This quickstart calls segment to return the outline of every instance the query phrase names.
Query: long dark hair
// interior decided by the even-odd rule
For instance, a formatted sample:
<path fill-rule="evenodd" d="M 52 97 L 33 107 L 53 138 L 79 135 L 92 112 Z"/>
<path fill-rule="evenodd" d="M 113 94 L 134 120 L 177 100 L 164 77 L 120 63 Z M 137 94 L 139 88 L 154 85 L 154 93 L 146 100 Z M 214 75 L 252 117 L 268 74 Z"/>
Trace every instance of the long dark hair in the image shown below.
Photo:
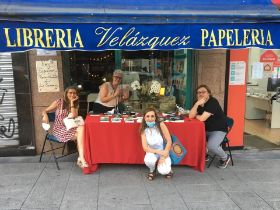
<path fill-rule="evenodd" d="M 69 111 L 71 109 L 70 105 L 71 105 L 69 100 L 67 96 L 67 95 L 70 89 L 71 90 L 75 90 L 78 97 L 78 91 L 77 87 L 73 86 L 70 86 L 66 88 L 64 92 L 63 103 L 63 109 L 67 109 Z M 79 99 L 75 101 L 74 102 L 74 108 L 78 108 L 79 106 Z"/>
<path fill-rule="evenodd" d="M 156 109 L 153 108 L 153 107 L 149 107 L 145 109 L 143 113 L 143 118 L 140 129 L 140 133 L 142 134 L 148 126 L 147 125 L 145 121 L 145 116 L 148 112 L 153 111 L 155 114 L 155 119 L 156 125 L 159 131 L 160 129 L 160 123 L 158 115 Z"/>

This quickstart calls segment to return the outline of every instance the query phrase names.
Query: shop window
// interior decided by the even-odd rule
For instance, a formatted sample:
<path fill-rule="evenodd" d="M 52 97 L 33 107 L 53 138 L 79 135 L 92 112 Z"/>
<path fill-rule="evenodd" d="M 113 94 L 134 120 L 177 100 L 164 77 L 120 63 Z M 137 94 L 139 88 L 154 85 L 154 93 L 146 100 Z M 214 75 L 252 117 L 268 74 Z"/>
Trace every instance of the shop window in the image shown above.
<path fill-rule="evenodd" d="M 158 81 L 162 87 L 159 94 L 161 101 L 154 102 L 160 106 L 164 106 L 168 107 L 168 103 L 173 105 L 172 106 L 175 110 L 175 103 L 179 104 L 185 108 L 186 96 L 187 64 L 187 50 L 178 50 L 176 51 L 122 51 L 121 67 L 124 72 L 123 84 L 130 86 L 131 93 L 130 102 L 136 101 L 136 105 L 139 105 L 138 101 L 148 103 L 154 100 L 153 93 L 146 92 L 151 90 L 151 85 L 152 81 Z M 133 85 L 140 84 L 139 90 L 136 91 L 131 87 L 133 82 Z M 138 81 L 140 83 L 134 83 L 134 81 Z M 162 110 L 166 110 L 163 107 Z"/>
<path fill-rule="evenodd" d="M 138 96 L 132 90 L 131 85 L 134 81 L 138 81 L 140 85 L 151 83 L 151 81 L 156 81 L 160 83 L 162 88 L 161 96 L 175 96 L 174 102 L 184 107 L 186 98 L 187 63 L 187 50 L 169 51 L 142 50 L 140 51 L 120 51 L 120 53 L 115 53 L 115 51 L 88 52 L 78 51 L 73 51 L 69 52 L 69 84 L 76 85 L 81 88 L 81 96 L 86 102 L 86 96 L 90 93 L 99 93 L 99 87 L 102 83 L 111 80 L 112 72 L 119 66 L 124 72 L 122 84 L 130 94 L 129 102 L 139 100 Z"/>
<path fill-rule="evenodd" d="M 99 87 L 104 81 L 108 81 L 110 78 L 110 76 L 114 70 L 115 66 L 115 60 L 114 51 L 89 52 L 75 51 L 71 51 L 69 55 L 70 71 L 70 84 L 75 85 L 81 88 L 83 92 L 92 93 L 99 93 Z"/>
<path fill-rule="evenodd" d="M 173 51 L 122 51 L 122 58 L 121 62 L 122 70 L 126 73 L 123 79 L 123 83 L 131 83 L 133 79 L 139 79 L 140 83 L 149 80 L 156 79 L 160 81 L 166 85 L 171 85 L 170 80 L 172 73 Z"/>

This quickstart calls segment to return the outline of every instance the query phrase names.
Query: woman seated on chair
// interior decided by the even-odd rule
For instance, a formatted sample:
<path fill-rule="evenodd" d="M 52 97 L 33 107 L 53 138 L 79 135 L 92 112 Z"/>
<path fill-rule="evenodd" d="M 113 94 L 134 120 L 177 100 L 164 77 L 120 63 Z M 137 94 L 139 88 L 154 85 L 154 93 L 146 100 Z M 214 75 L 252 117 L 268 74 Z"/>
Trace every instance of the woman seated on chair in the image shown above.
<path fill-rule="evenodd" d="M 82 168 L 89 167 L 84 158 L 84 149 L 83 145 L 84 133 L 84 126 L 81 125 L 77 127 L 67 130 L 63 122 L 63 119 L 69 116 L 75 118 L 78 116 L 79 102 L 79 98 L 77 94 L 77 88 L 72 86 L 65 89 L 64 97 L 56 100 L 57 101 L 52 102 L 50 106 L 45 109 L 42 113 L 44 123 L 49 123 L 47 112 L 55 112 L 55 119 L 53 127 L 53 135 L 55 135 L 60 142 L 66 142 L 70 140 L 77 140 L 77 142 L 79 157 L 76 163 Z"/>
<path fill-rule="evenodd" d="M 169 156 L 169 152 L 171 148 L 172 141 L 168 129 L 164 123 L 159 121 L 155 108 L 147 108 L 143 114 L 144 118 L 140 130 L 141 137 L 143 150 L 146 152 L 144 159 L 145 164 L 150 170 L 147 177 L 150 180 L 154 180 L 156 173 L 156 163 L 157 165 L 157 169 L 159 173 L 166 176 L 166 178 L 171 178 L 173 174 L 171 167 L 171 160 Z M 164 145 L 166 141 L 166 147 Z"/>
<path fill-rule="evenodd" d="M 128 99 L 128 90 L 126 94 L 120 87 L 120 85 L 122 78 L 123 74 L 122 70 L 119 69 L 114 71 L 112 81 L 103 83 L 100 87 L 100 90 L 97 98 L 93 105 L 93 112 L 96 113 L 104 113 L 110 111 L 116 107 L 117 107 L 119 103 L 127 99 Z"/>
<path fill-rule="evenodd" d="M 226 168 L 230 160 L 230 157 L 224 151 L 221 146 L 221 144 L 227 132 L 227 128 L 226 117 L 220 105 L 216 98 L 211 95 L 211 91 L 208 86 L 204 85 L 200 85 L 196 90 L 197 100 L 196 102 L 190 111 L 189 118 L 195 118 L 201 121 L 205 122 L 206 135 L 207 139 L 207 145 L 208 151 L 220 157 L 218 168 Z"/>

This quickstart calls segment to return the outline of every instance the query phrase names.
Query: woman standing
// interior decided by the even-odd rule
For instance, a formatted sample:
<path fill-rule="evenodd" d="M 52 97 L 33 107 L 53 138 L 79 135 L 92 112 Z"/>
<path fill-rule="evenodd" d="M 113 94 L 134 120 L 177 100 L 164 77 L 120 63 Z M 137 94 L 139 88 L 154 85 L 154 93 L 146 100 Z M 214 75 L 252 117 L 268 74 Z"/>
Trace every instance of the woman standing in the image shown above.
<path fill-rule="evenodd" d="M 211 92 L 208 86 L 204 85 L 200 85 L 196 90 L 197 97 L 197 101 L 194 105 L 190 111 L 189 116 L 191 118 L 195 118 L 201 121 L 205 122 L 206 135 L 207 139 L 207 147 L 210 152 L 220 157 L 218 168 L 226 168 L 230 160 L 230 157 L 224 151 L 220 145 L 225 137 L 227 130 L 226 116 L 223 111 L 216 98 L 212 97 Z"/>
<path fill-rule="evenodd" d="M 146 153 L 144 160 L 145 164 L 149 168 L 150 172 L 149 172 L 147 177 L 149 180 L 153 180 L 156 174 L 156 163 L 157 165 L 157 169 L 159 173 L 166 176 L 166 178 L 171 178 L 173 174 L 171 167 L 171 160 L 169 156 L 169 152 L 171 148 L 172 141 L 168 129 L 164 123 L 159 121 L 158 117 L 154 108 L 147 108 L 144 113 L 144 118 L 140 130 L 142 145 L 143 149 Z M 164 148 L 165 141 L 167 143 Z"/>
<path fill-rule="evenodd" d="M 52 102 L 50 106 L 45 109 L 42 113 L 44 123 L 49 123 L 47 112 L 55 112 L 55 121 L 53 127 L 53 135 L 57 137 L 58 141 L 62 142 L 66 142 L 70 140 L 77 140 L 78 151 L 79 153 L 79 157 L 76 163 L 82 168 L 89 167 L 84 158 L 83 138 L 84 140 L 84 126 L 80 125 L 77 127 L 67 130 L 63 122 L 63 119 L 69 116 L 75 119 L 78 115 L 79 103 L 76 87 L 71 86 L 66 89 L 64 93 L 64 97 L 56 100 L 57 101 Z"/>

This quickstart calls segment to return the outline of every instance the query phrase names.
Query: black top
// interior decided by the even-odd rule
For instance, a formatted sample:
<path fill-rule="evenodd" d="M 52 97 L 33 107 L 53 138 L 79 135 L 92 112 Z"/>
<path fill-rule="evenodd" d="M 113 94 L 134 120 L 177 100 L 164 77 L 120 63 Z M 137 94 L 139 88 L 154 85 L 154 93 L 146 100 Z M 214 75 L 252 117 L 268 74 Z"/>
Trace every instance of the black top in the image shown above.
<path fill-rule="evenodd" d="M 205 122 L 205 125 L 206 131 L 222 131 L 227 132 L 227 128 L 226 117 L 219 103 L 215 97 L 210 96 L 209 100 L 205 103 L 203 107 L 198 105 L 197 112 L 201 116 L 204 111 L 208 112 L 212 114 Z"/>

